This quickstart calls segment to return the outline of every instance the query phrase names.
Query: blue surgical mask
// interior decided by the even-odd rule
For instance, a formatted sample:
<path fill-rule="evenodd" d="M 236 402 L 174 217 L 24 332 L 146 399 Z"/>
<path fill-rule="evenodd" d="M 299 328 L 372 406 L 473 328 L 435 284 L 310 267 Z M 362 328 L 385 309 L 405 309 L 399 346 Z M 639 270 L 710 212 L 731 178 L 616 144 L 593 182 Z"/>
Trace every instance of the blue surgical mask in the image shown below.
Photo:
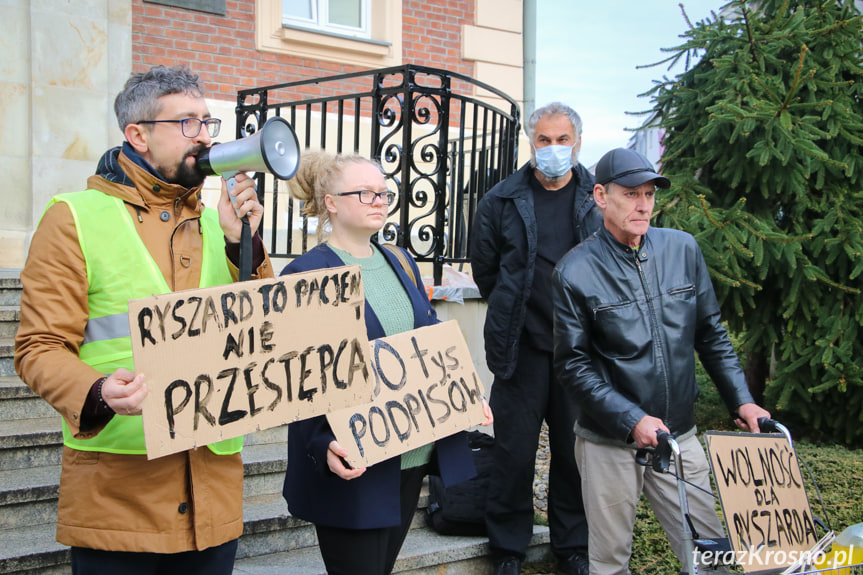
<path fill-rule="evenodd" d="M 573 146 L 550 145 L 536 149 L 536 168 L 546 176 L 551 178 L 561 176 L 568 172 L 572 167 L 572 160 Z"/>

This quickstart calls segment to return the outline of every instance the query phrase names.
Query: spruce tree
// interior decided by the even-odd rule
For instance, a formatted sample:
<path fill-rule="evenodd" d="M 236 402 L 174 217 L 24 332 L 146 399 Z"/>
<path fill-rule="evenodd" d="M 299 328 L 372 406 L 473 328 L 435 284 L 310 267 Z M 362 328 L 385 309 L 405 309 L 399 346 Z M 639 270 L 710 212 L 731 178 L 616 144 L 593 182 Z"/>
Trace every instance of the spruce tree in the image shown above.
<path fill-rule="evenodd" d="M 664 129 L 662 169 L 674 186 L 658 200 L 655 225 L 684 229 L 696 236 L 708 262 L 723 314 L 743 350 L 748 382 L 758 400 L 765 399 L 776 417 L 816 436 L 863 446 L 863 161 L 863 63 L 861 59 L 861 17 L 852 0 L 735 0 L 682 34 L 683 44 L 670 50 L 666 63 L 687 59 L 691 65 L 675 77 L 657 82 L 649 93 L 653 105 L 651 126 Z"/>

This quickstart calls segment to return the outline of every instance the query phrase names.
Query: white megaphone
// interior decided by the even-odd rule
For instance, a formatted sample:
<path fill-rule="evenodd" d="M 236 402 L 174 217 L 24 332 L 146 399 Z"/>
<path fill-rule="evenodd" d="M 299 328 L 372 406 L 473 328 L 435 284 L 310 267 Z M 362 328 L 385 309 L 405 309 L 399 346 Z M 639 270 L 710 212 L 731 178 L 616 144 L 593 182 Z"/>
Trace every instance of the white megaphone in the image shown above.
<path fill-rule="evenodd" d="M 215 144 L 197 157 L 198 170 L 207 175 L 220 175 L 229 182 L 229 188 L 233 187 L 231 180 L 238 172 L 269 172 L 279 179 L 286 180 L 294 176 L 299 166 L 300 158 L 299 143 L 295 133 L 288 122 L 284 118 L 277 116 L 269 119 L 258 132 L 251 136 L 227 143 Z"/>
<path fill-rule="evenodd" d="M 288 180 L 296 174 L 300 160 L 299 144 L 296 135 L 288 122 L 281 117 L 277 116 L 268 120 L 258 132 L 246 138 L 223 144 L 215 144 L 196 157 L 198 171 L 207 175 L 221 175 L 226 181 L 228 192 L 232 191 L 236 184 L 235 175 L 240 172 L 269 172 L 279 179 Z M 239 277 L 241 281 L 251 279 L 252 247 L 251 231 L 247 215 L 243 216 L 239 265 Z M 231 202 L 236 210 L 235 198 L 230 196 Z"/>

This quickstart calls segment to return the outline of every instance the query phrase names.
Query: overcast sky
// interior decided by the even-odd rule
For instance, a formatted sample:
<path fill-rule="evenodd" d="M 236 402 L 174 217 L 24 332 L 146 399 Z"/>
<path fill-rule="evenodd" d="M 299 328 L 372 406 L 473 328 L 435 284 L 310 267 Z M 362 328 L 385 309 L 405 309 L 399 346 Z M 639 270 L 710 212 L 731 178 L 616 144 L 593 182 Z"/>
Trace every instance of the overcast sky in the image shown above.
<path fill-rule="evenodd" d="M 666 65 L 638 70 L 635 66 L 652 64 L 667 57 L 660 49 L 677 46 L 682 42 L 678 35 L 689 29 L 676 0 L 537 0 L 537 55 L 536 106 L 557 100 L 572 106 L 582 118 L 584 126 L 580 161 L 589 168 L 609 149 L 625 146 L 632 134 L 624 129 L 638 127 L 645 118 L 625 114 L 651 109 L 650 100 L 636 96 L 652 87 L 652 80 L 676 73 L 666 71 Z M 680 0 L 693 23 L 703 19 L 727 2 L 719 0 Z"/>

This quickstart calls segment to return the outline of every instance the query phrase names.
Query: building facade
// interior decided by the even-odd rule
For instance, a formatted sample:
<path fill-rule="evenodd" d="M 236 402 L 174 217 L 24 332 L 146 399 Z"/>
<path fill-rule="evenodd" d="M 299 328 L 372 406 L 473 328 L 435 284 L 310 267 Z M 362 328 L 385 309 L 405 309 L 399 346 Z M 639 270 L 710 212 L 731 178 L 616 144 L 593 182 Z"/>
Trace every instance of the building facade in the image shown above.
<path fill-rule="evenodd" d="M 429 66 L 463 74 L 497 88 L 519 101 L 523 98 L 522 0 L 311 0 L 303 3 L 290 0 L 0 0 L 11 26 L 0 39 L 0 50 L 5 56 L 0 65 L 0 166 L 12 180 L 0 193 L 5 209 L 0 212 L 0 267 L 23 267 L 30 237 L 48 200 L 55 194 L 81 189 L 105 150 L 124 141 L 113 114 L 113 100 L 130 73 L 158 64 L 187 64 L 202 76 L 212 114 L 224 120 L 220 141 L 231 140 L 235 131 L 234 111 L 238 90 L 406 64 Z M 494 95 L 469 85 L 477 99 L 494 102 Z M 316 96 L 315 87 L 306 87 L 306 97 Z"/>

